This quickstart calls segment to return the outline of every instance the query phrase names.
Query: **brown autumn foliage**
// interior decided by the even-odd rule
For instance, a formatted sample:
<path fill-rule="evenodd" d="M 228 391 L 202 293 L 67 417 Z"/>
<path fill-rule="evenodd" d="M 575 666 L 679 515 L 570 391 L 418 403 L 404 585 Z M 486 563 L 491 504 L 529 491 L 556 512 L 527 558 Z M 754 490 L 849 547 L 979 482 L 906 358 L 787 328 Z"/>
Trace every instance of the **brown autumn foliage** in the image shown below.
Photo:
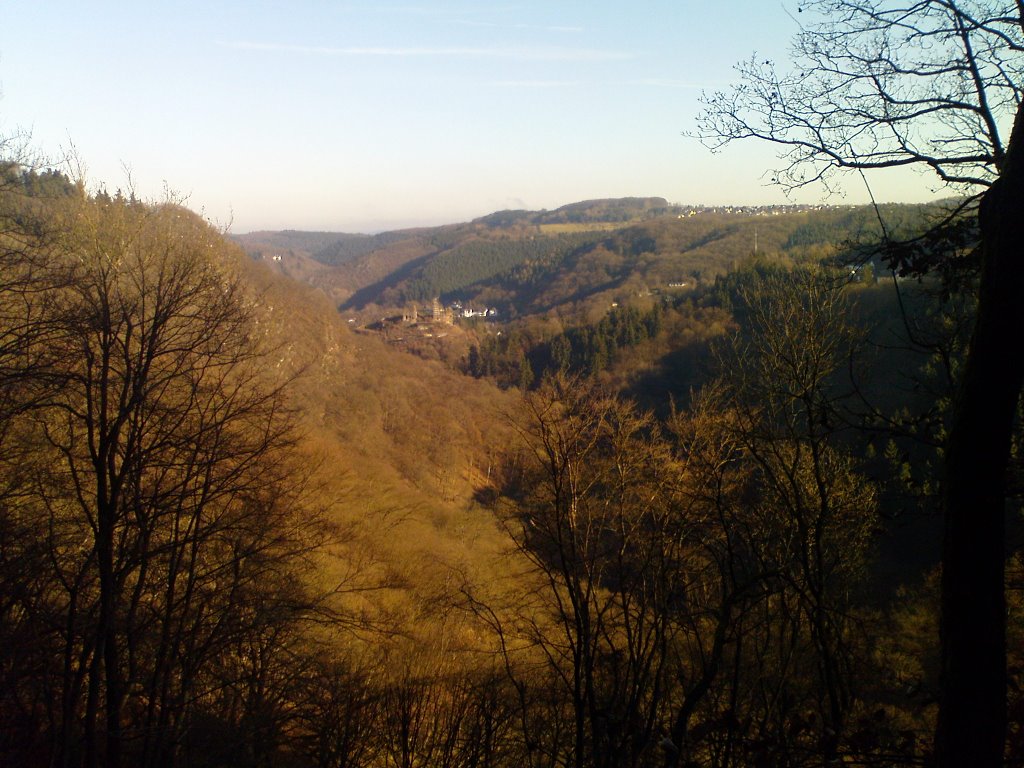
<path fill-rule="evenodd" d="M 819 272 L 755 264 L 737 279 L 733 312 L 710 305 L 675 314 L 665 333 L 628 351 L 597 378 L 552 378 L 524 396 L 352 330 L 327 294 L 254 263 L 195 215 L 174 204 L 91 197 L 73 183 L 45 195 L 25 193 L 25 177 L 10 173 L 1 192 L 0 410 L 0 756 L 22 765 L 270 766 L 566 766 L 916 764 L 927 758 L 934 715 L 934 578 L 909 579 L 891 602 L 872 597 L 879 491 L 846 431 L 844 370 L 861 335 L 851 324 L 851 290 Z M 615 394 L 675 349 L 719 339 L 718 375 L 664 419 Z M 1020 601 L 1011 599 L 1011 637 L 1020 635 Z M 551 315 L 540 324 L 554 334 L 562 321 Z"/>

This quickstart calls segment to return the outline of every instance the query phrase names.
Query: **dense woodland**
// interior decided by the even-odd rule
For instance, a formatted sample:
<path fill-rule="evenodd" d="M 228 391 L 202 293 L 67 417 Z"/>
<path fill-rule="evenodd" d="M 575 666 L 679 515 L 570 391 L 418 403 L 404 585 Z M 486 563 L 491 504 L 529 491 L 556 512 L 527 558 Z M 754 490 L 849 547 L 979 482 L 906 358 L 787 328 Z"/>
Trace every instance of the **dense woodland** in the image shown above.
<path fill-rule="evenodd" d="M 427 766 L 462 767 L 920 765 L 930 760 L 937 695 L 938 462 L 973 305 L 969 270 L 958 283 L 898 277 L 868 245 L 878 214 L 908 236 L 931 225 L 938 208 L 835 209 L 762 217 L 705 213 L 688 220 L 625 200 L 598 229 L 548 237 L 499 216 L 507 242 L 475 223 L 412 235 L 445 257 L 419 262 L 416 274 L 515 298 L 518 315 L 456 322 L 436 348 L 411 354 L 339 313 L 330 278 L 318 289 L 289 279 L 268 258 L 251 258 L 180 204 L 93 193 L 63 174 L 5 164 L 0 201 L 0 385 L 2 389 L 0 487 L 0 763 L 29 766 Z M 1011 761 L 1024 760 L 1021 592 L 1009 592 Z M 382 310 L 416 282 L 401 276 L 364 295 Z M 527 262 L 545 274 L 543 293 L 523 291 Z M 701 276 L 687 291 L 664 289 L 680 270 Z M 1008 583 L 1021 584 L 1021 555 L 1008 551 Z M 471 252 L 505 265 L 456 269 Z M 377 248 L 391 249 L 410 234 L 373 238 Z M 330 236 L 318 232 L 308 243 L 331 252 Z M 520 253 L 533 255 L 509 267 L 500 254 Z M 375 262 L 373 249 L 346 260 Z"/>
<path fill-rule="evenodd" d="M 230 239 L 176 201 L 109 193 L 33 159 L 17 139 L 0 139 L 0 765 L 51 767 L 581 768 L 1024 765 L 1024 526 L 1021 517 L 1023 356 L 1012 343 L 1024 332 L 1024 158 L 1024 5 L 983 0 L 922 0 L 913 4 L 806 0 L 789 70 L 759 56 L 737 66 L 737 86 L 706 95 L 696 135 L 713 148 L 754 138 L 781 150 L 770 181 L 792 191 L 886 168 L 919 167 L 952 196 L 945 204 L 756 209 L 677 207 L 658 197 L 582 201 L 551 211 L 501 211 L 461 224 L 381 234 L 262 232 Z"/>

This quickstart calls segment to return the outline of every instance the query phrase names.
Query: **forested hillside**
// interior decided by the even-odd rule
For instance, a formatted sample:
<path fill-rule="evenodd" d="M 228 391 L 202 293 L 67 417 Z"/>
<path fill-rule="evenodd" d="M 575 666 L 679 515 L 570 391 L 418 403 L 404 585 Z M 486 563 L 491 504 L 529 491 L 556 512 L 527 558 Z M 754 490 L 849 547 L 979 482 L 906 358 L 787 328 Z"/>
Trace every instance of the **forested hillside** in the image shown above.
<path fill-rule="evenodd" d="M 594 202 L 536 214 L 504 211 L 493 220 L 351 239 L 318 233 L 259 234 L 282 258 L 252 258 L 178 203 L 95 194 L 61 174 L 8 165 L 0 178 L 0 443 L 0 762 L 30 766 L 574 767 L 924 764 L 930 758 L 936 689 L 936 465 L 973 305 L 964 283 L 902 279 L 865 249 L 880 216 L 894 238 L 914 235 L 936 209 L 903 207 L 751 214 L 664 211 L 658 199 Z M 414 316 L 402 305 L 436 296 L 500 308 L 497 315 L 456 316 L 445 302 Z M 1015 683 L 1024 641 L 1020 595 L 1011 592 L 1008 615 Z M 1011 578 L 1020 578 L 1020 553 L 1008 552 Z"/>
<path fill-rule="evenodd" d="M 474 510 L 472 499 L 505 442 L 513 400 L 493 386 L 396 352 L 374 337 L 354 337 L 325 297 L 250 260 L 192 213 L 175 204 L 90 197 L 63 176 L 23 172 L 6 166 L 1 189 L 3 282 L 0 286 L 3 422 L 2 552 L 0 556 L 0 760 L 5 764 L 246 765 L 239 748 L 270 758 L 256 743 L 275 729 L 292 730 L 317 707 L 330 707 L 331 685 L 347 691 L 362 665 L 381 665 L 390 654 L 429 644 L 438 624 L 431 607 L 448 598 L 450 573 L 483 566 L 501 544 L 494 522 Z M 290 746 L 313 759 L 314 746 Z"/>
<path fill-rule="evenodd" d="M 727 276 L 738 271 L 816 262 L 854 270 L 855 280 L 872 285 L 883 271 L 881 262 L 866 249 L 881 236 L 880 217 L 891 237 L 911 237 L 942 215 L 943 206 L 838 207 L 809 210 L 767 208 L 733 211 L 672 207 L 657 200 L 589 201 L 549 212 L 505 211 L 458 226 L 388 233 L 385 245 L 340 267 L 303 271 L 308 262 L 292 256 L 270 266 L 285 274 L 318 286 L 340 301 L 338 306 L 356 329 L 376 332 L 396 346 L 505 387 L 531 388 L 556 371 L 599 376 L 602 381 L 658 407 L 667 407 L 669 396 L 685 400 L 706 374 L 709 342 L 731 328 L 734 299 Z M 454 325 L 419 325 L 410 318 L 419 312 L 427 312 L 434 298 L 450 308 Z M 349 286 L 363 285 L 352 294 L 338 287 L 350 280 Z M 619 221 L 624 210 L 632 214 L 626 225 Z"/>
<path fill-rule="evenodd" d="M 622 301 L 638 295 L 671 292 L 708 284 L 754 254 L 793 260 L 824 258 L 861 240 L 874 241 L 879 235 L 878 215 L 870 207 L 803 210 L 768 208 L 737 211 L 670 206 L 661 199 L 594 201 L 570 205 L 550 212 L 504 211 L 464 224 L 432 229 L 388 232 L 372 236 L 338 235 L 335 244 L 322 245 L 329 237 L 318 232 L 312 241 L 319 248 L 302 249 L 309 237 L 296 233 L 258 233 L 238 237 L 251 255 L 264 260 L 277 258 L 276 268 L 327 291 L 344 310 L 373 313 L 438 299 L 496 308 L 505 319 L 551 312 L 577 313 L 596 302 Z M 881 210 L 891 237 L 902 238 L 924 228 L 942 209 L 925 206 L 886 206 Z M 276 251 L 266 245 L 278 241 Z"/>

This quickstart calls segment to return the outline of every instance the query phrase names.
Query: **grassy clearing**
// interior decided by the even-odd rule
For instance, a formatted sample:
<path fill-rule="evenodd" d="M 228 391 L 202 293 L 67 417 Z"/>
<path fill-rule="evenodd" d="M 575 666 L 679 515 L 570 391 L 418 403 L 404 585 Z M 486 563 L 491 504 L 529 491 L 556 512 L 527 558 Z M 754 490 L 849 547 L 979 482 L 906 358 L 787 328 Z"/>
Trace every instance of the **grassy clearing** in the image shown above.
<path fill-rule="evenodd" d="M 574 233 L 596 231 L 613 231 L 628 225 L 627 223 L 619 222 L 580 222 L 576 223 L 565 223 L 543 224 L 538 226 L 542 234 L 557 234 Z"/>

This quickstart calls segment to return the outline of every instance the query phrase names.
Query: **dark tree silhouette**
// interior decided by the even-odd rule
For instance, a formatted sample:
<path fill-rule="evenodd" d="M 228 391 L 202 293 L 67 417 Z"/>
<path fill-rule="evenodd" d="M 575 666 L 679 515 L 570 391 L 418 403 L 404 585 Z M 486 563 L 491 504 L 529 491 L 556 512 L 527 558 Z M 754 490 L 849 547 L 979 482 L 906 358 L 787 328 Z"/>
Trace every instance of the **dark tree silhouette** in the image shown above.
<path fill-rule="evenodd" d="M 261 661 L 283 650 L 279 639 L 308 606 L 301 569 L 321 537 L 315 512 L 302 501 L 303 476 L 290 459 L 295 436 L 283 393 L 289 377 L 266 365 L 269 351 L 258 303 L 242 278 L 239 257 L 211 227 L 180 207 L 88 197 L 75 189 L 61 200 L 26 194 L 5 196 L 2 212 L 14 223 L 1 235 L 7 278 L 0 287 L 0 380 L 5 406 L 0 414 L 0 640 L 1 708 L 23 714 L 10 757 L 32 764 L 27 742 L 52 765 L 174 765 L 202 691 L 242 688 L 252 647 L 261 647 Z M 35 212 L 46 230 L 31 230 Z"/>
<path fill-rule="evenodd" d="M 1024 331 L 1024 266 L 1019 249 L 1024 235 L 1024 109 L 1021 105 L 1024 70 L 1024 3 L 983 0 L 812 0 L 798 9 L 805 24 L 795 39 L 793 69 L 781 73 L 772 62 L 754 58 L 738 68 L 741 82 L 731 90 L 707 95 L 698 133 L 715 149 L 737 139 L 758 138 L 778 145 L 782 164 L 771 179 L 789 190 L 818 182 L 829 186 L 841 172 L 911 167 L 927 171 L 954 191 L 979 193 L 978 217 L 982 259 L 976 324 L 960 381 L 945 449 L 943 504 L 945 523 L 941 601 L 941 696 L 935 744 L 938 765 L 997 765 L 1002 762 L 1007 722 L 1004 566 L 1005 552 L 1005 481 L 1013 423 L 1024 374 L 1024 355 L 1004 343 Z"/>

